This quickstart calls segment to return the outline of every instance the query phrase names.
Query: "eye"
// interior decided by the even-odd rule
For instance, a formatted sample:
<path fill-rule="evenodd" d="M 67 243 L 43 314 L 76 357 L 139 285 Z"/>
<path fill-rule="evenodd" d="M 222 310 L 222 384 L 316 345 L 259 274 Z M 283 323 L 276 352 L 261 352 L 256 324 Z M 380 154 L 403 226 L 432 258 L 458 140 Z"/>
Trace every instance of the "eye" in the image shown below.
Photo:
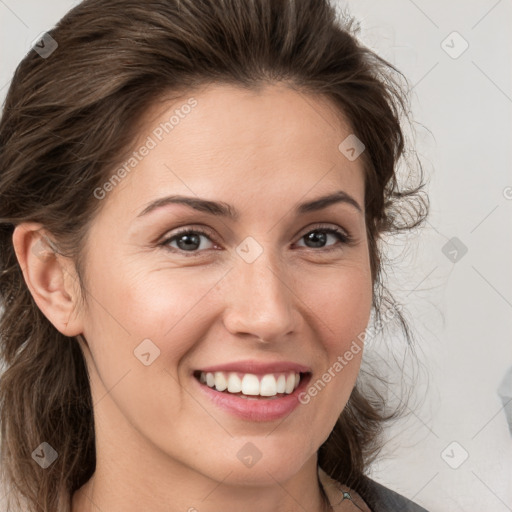
<path fill-rule="evenodd" d="M 160 245 L 170 249 L 174 252 L 192 253 L 191 256 L 195 256 L 194 252 L 201 247 L 201 236 L 211 241 L 209 233 L 201 229 L 196 229 L 184 228 L 162 241 Z M 175 248 L 169 245 L 175 241 L 179 247 Z"/>
<path fill-rule="evenodd" d="M 333 236 L 338 239 L 342 246 L 349 244 L 352 240 L 349 234 L 340 229 L 329 226 L 316 226 L 314 229 L 309 231 L 300 238 L 305 239 L 309 243 L 313 244 L 313 247 L 307 247 L 310 249 L 318 248 L 322 249 L 327 240 L 329 235 Z M 328 246 L 327 251 L 334 250 L 341 247 L 336 247 Z M 317 234 L 320 233 L 320 236 Z"/>

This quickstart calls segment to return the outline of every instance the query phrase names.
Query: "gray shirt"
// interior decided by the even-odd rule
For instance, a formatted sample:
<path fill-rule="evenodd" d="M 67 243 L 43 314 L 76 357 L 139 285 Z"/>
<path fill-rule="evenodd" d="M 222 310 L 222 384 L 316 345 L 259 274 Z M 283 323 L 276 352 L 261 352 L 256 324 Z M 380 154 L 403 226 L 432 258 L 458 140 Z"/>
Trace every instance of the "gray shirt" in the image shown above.
<path fill-rule="evenodd" d="M 368 477 L 364 477 L 365 488 L 358 491 L 360 495 L 373 512 L 428 512 L 427 510 L 410 500 L 392 490 L 373 480 Z"/>
<path fill-rule="evenodd" d="M 357 492 L 371 510 L 373 512 L 428 512 L 427 510 L 405 497 L 377 482 L 366 476 L 362 476 L 362 484 L 357 486 Z M 321 484 L 327 492 L 326 486 L 338 488 L 338 493 L 342 491 L 339 482 L 333 479 L 322 469 L 318 466 L 318 473 Z"/>

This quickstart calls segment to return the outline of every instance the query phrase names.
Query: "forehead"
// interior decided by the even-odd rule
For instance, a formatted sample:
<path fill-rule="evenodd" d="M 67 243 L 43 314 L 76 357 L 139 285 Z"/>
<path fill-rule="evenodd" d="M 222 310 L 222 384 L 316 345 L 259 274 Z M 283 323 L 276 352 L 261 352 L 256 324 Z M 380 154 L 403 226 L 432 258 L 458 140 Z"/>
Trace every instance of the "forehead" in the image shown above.
<path fill-rule="evenodd" d="M 294 155 L 287 154 L 281 151 L 283 158 L 293 158 L 295 154 L 311 153 L 317 156 L 329 148 L 335 153 L 341 137 L 350 129 L 347 121 L 338 109 L 327 98 L 293 89 L 283 84 L 268 85 L 255 90 L 224 84 L 208 85 L 197 91 L 172 100 L 161 99 L 150 108 L 144 120 L 143 135 L 174 117 L 172 130 L 166 131 L 162 136 L 167 139 L 167 134 L 184 150 L 200 150 L 204 148 L 211 152 L 223 153 L 227 150 L 236 154 L 251 150 L 268 148 L 277 153 L 284 142 L 288 146 L 295 145 Z M 192 108 L 186 108 L 193 100 L 196 105 Z M 172 117 L 173 113 L 180 114 Z"/>
<path fill-rule="evenodd" d="M 167 192 L 218 198 L 233 202 L 238 197 L 243 201 L 254 200 L 261 194 L 270 197 L 274 191 L 277 196 L 303 197 L 310 189 L 318 188 L 318 195 L 341 187 L 349 194 L 362 198 L 364 184 L 361 159 L 350 161 L 341 152 L 338 145 L 351 134 L 349 123 L 328 99 L 292 89 L 282 84 L 266 86 L 258 90 L 249 90 L 230 85 L 218 84 L 202 88 L 176 98 L 162 97 L 150 107 L 141 121 L 139 136 L 134 146 L 138 158 L 125 167 L 129 170 L 128 174 L 110 195 L 122 197 L 140 212 L 139 206 Z"/>

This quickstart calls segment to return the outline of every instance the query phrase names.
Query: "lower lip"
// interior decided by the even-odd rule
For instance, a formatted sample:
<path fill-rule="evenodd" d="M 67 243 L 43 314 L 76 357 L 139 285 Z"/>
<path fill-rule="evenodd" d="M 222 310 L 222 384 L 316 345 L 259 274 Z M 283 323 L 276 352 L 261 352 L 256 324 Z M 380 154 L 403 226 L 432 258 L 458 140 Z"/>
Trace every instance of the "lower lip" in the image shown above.
<path fill-rule="evenodd" d="M 201 383 L 193 376 L 191 377 L 199 387 L 202 392 L 216 405 L 220 408 L 245 420 L 256 422 L 261 422 L 277 420 L 289 415 L 300 403 L 298 397 L 301 392 L 306 388 L 312 374 L 302 374 L 299 385 L 291 394 L 276 398 L 271 399 L 259 398 L 254 399 L 246 398 L 224 392 L 220 392 Z"/>

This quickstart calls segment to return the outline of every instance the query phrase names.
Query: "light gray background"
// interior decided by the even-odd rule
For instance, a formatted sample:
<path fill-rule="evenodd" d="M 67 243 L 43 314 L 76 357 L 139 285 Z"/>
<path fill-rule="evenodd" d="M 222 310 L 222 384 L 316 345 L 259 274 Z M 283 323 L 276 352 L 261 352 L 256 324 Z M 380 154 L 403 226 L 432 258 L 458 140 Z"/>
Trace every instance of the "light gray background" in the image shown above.
<path fill-rule="evenodd" d="M 406 303 L 421 341 L 419 355 L 424 369 L 418 384 L 418 394 L 424 404 L 391 428 L 384 456 L 373 468 L 373 477 L 432 511 L 503 512 L 512 510 L 512 441 L 497 389 L 508 367 L 512 366 L 512 174 L 511 170 L 512 80 L 511 73 L 512 51 L 512 2 L 508 0 L 443 1 L 439 0 L 355 0 L 344 3 L 361 23 L 361 40 L 401 69 L 413 85 L 413 115 L 418 124 L 416 145 L 430 180 L 431 215 L 426 229 L 412 242 L 394 283 L 396 296 Z M 14 69 L 39 34 L 47 30 L 77 2 L 62 0 L 0 0 L 0 98 L 2 102 Z M 453 263 L 443 252 L 444 245 L 455 236 L 467 247 L 467 253 Z M 470 47 L 455 59 L 465 41 Z M 371 350 L 380 351 L 376 343 Z"/>

